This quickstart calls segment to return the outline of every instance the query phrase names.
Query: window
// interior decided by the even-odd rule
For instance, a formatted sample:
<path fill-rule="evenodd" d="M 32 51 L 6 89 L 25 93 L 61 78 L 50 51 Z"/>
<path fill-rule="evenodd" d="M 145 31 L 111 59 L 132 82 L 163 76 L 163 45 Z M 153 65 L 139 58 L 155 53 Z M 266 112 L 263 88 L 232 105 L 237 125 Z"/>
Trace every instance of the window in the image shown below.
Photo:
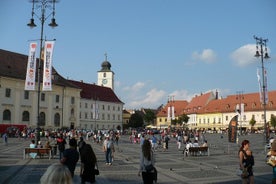
<path fill-rule="evenodd" d="M 102 110 L 105 110 L 105 106 L 103 104 L 102 106 Z"/>
<path fill-rule="evenodd" d="M 22 121 L 29 121 L 30 116 L 28 111 L 24 111 L 22 115 Z"/>
<path fill-rule="evenodd" d="M 108 105 L 108 111 L 110 111 L 110 105 Z"/>
<path fill-rule="evenodd" d="M 89 114 L 85 113 L 85 119 L 88 119 L 88 115 Z"/>
<path fill-rule="evenodd" d="M 59 127 L 60 125 L 60 114 L 58 113 L 57 112 L 54 116 L 54 125 L 55 127 Z"/>
<path fill-rule="evenodd" d="M 11 114 L 10 110 L 6 109 L 5 111 L 4 109 L 3 116 L 3 120 L 9 120 L 10 122 L 11 118 Z"/>
<path fill-rule="evenodd" d="M 71 112 L 71 116 L 74 116 L 74 109 L 72 107 Z"/>
<path fill-rule="evenodd" d="M 115 120 L 115 114 L 112 115 L 112 120 Z"/>
<path fill-rule="evenodd" d="M 5 96 L 7 97 L 11 97 L 11 89 L 10 88 L 6 88 Z"/>
<path fill-rule="evenodd" d="M 46 116 L 44 112 L 41 112 L 39 118 L 39 125 L 41 126 L 45 126 L 46 118 Z"/>
<path fill-rule="evenodd" d="M 110 120 L 110 114 L 107 114 L 107 120 Z"/>
<path fill-rule="evenodd" d="M 74 104 L 75 102 L 75 98 L 73 97 L 71 97 L 71 104 Z"/>
<path fill-rule="evenodd" d="M 24 99 L 29 99 L 29 91 L 24 91 Z"/>
<path fill-rule="evenodd" d="M 59 103 L 60 97 L 59 95 L 56 95 L 56 103 Z"/>
<path fill-rule="evenodd" d="M 85 108 L 88 108 L 88 104 L 86 102 L 85 104 Z"/>
<path fill-rule="evenodd" d="M 45 93 L 41 93 L 41 101 L 45 101 Z"/>
<path fill-rule="evenodd" d="M 103 73 L 103 77 L 106 77 L 106 73 Z"/>

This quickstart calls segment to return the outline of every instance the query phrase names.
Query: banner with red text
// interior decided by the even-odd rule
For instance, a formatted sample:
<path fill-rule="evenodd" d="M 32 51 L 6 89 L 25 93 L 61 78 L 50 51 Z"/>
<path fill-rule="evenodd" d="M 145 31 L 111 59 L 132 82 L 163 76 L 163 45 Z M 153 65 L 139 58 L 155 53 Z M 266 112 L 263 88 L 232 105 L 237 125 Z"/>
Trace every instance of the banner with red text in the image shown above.
<path fill-rule="evenodd" d="M 44 52 L 44 59 L 43 76 L 43 85 L 42 90 L 45 91 L 51 91 L 52 89 L 52 77 L 51 79 L 52 73 L 52 58 L 54 43 L 54 41 L 45 41 Z"/>
<path fill-rule="evenodd" d="M 35 55 L 36 51 L 37 43 L 33 42 L 31 43 L 30 44 L 29 54 L 28 57 L 28 61 L 26 75 L 25 86 L 25 90 L 35 90 L 35 86 L 36 70 L 36 59 Z"/>

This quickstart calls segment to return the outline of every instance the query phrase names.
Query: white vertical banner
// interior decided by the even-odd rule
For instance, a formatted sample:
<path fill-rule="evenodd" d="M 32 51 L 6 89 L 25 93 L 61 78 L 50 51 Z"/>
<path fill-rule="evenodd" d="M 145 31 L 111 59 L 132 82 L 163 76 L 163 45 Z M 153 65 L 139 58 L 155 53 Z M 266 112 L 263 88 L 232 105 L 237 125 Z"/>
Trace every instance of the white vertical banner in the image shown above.
<path fill-rule="evenodd" d="M 35 56 L 37 43 L 33 42 L 29 44 L 31 45 L 30 46 L 28 60 L 26 75 L 25 86 L 25 90 L 35 90 L 35 86 L 36 70 L 36 58 Z"/>
<path fill-rule="evenodd" d="M 94 102 L 92 106 L 93 115 L 93 119 L 96 119 L 96 104 Z"/>
<path fill-rule="evenodd" d="M 168 107 L 168 111 L 167 109 L 168 112 L 167 119 L 170 120 L 171 114 L 170 116 L 171 107 Z"/>
<path fill-rule="evenodd" d="M 241 117 L 245 116 L 244 115 L 244 103 L 241 103 L 241 110 L 240 108 Z"/>
<path fill-rule="evenodd" d="M 265 68 L 264 73 L 264 78 L 265 82 L 264 83 L 265 89 L 264 94 L 265 92 L 265 104 L 268 104 L 268 94 L 267 81 L 267 71 Z"/>
<path fill-rule="evenodd" d="M 52 58 L 54 43 L 54 41 L 45 41 L 44 54 L 44 60 L 43 77 L 43 85 L 42 90 L 45 91 L 51 91 L 52 89 L 52 78 L 51 80 L 52 72 Z"/>
<path fill-rule="evenodd" d="M 172 109 L 172 120 L 176 119 L 175 118 L 175 109 L 173 105 L 171 111 Z"/>
<path fill-rule="evenodd" d="M 93 119 L 97 120 L 98 118 L 99 120 L 99 104 L 95 104 L 97 103 L 93 104 Z"/>
<path fill-rule="evenodd" d="M 96 119 L 99 119 L 99 104 L 96 104 Z"/>
<path fill-rule="evenodd" d="M 259 88 L 260 102 L 263 103 L 262 91 L 261 82 L 260 72 L 258 68 L 257 69 L 257 76 L 259 87 Z"/>

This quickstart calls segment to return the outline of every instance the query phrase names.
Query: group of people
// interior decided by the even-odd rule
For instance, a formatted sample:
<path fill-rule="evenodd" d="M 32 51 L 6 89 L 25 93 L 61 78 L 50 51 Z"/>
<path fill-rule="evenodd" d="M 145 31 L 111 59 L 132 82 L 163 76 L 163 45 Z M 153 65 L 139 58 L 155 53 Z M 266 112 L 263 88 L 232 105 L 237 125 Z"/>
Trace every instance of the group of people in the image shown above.
<path fill-rule="evenodd" d="M 86 143 L 81 136 L 79 142 L 74 138 L 69 138 L 69 148 L 65 149 L 66 141 L 61 135 L 56 141 L 57 146 L 59 150 L 60 156 L 59 162 L 49 166 L 44 174 L 40 180 L 41 184 L 55 183 L 60 184 L 69 184 L 73 183 L 73 179 L 76 166 L 80 158 L 81 165 L 80 163 L 80 171 L 81 183 L 87 183 L 85 182 L 94 183 L 95 181 L 95 168 L 97 168 L 97 158 L 95 154 L 91 145 Z M 36 145 L 35 140 L 31 140 L 30 148 L 36 148 L 43 147 L 41 143 Z M 30 157 L 34 158 L 37 156 L 36 153 L 30 153 Z M 49 146 L 49 141 L 47 141 L 44 147 Z"/>

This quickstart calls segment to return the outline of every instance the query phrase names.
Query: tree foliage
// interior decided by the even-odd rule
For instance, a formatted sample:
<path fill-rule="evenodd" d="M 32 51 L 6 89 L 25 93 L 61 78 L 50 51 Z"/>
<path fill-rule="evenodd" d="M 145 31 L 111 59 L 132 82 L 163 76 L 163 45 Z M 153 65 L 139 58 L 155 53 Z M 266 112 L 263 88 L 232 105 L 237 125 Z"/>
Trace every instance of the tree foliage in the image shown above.
<path fill-rule="evenodd" d="M 272 127 L 273 126 L 275 130 L 276 124 L 276 116 L 272 114 L 270 119 L 270 123 Z"/>
<path fill-rule="evenodd" d="M 143 118 L 140 114 L 136 113 L 135 113 L 131 115 L 129 122 L 129 127 L 135 128 L 142 127 L 144 122 L 143 123 Z"/>
<path fill-rule="evenodd" d="M 249 122 L 249 123 L 253 128 L 256 123 L 256 121 L 253 115 L 251 119 Z"/>
<path fill-rule="evenodd" d="M 148 124 L 153 124 L 154 120 L 155 118 L 156 120 L 156 116 L 153 110 L 149 109 L 145 109 L 144 121 Z"/>

